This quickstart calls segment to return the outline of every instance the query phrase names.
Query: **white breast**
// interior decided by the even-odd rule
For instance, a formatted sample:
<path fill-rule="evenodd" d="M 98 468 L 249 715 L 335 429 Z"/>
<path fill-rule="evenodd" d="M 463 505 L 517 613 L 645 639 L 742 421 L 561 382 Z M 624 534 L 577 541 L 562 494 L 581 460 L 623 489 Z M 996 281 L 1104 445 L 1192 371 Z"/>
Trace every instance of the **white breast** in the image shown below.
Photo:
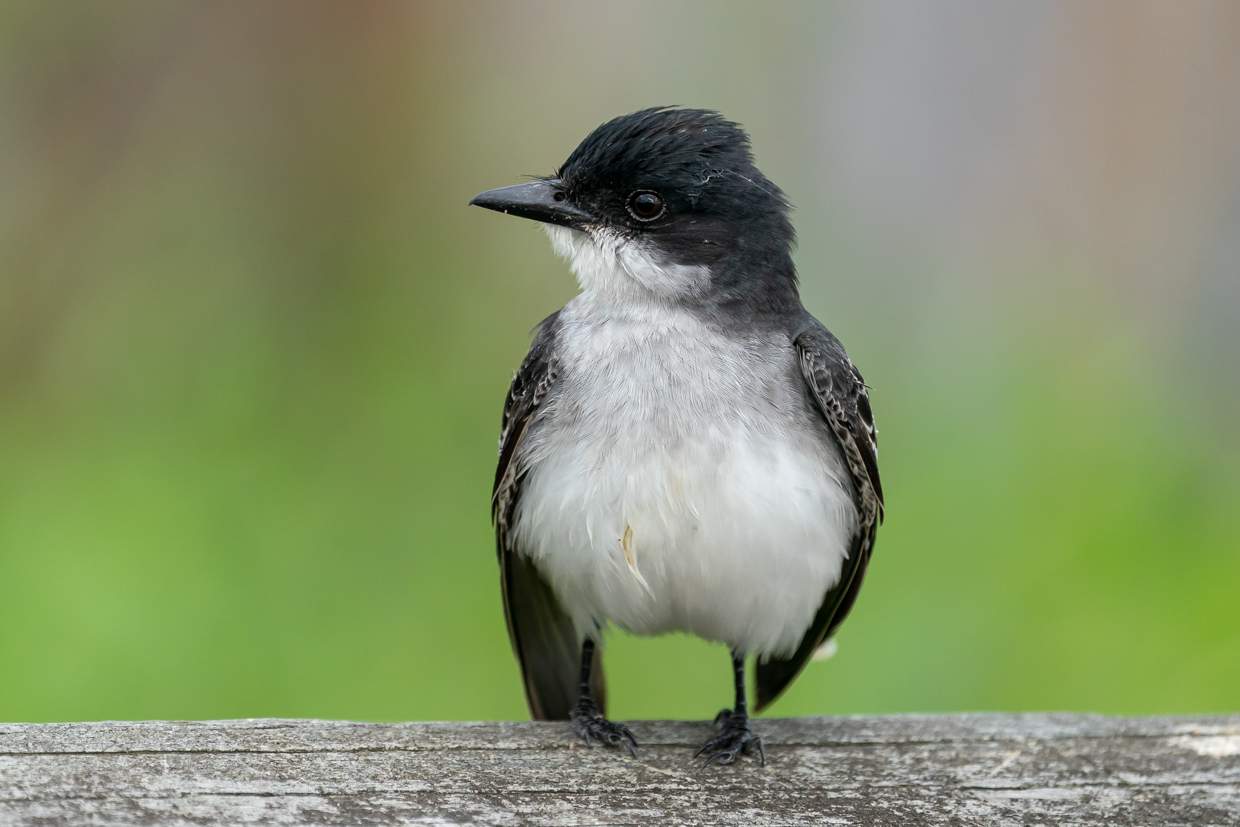
<path fill-rule="evenodd" d="M 794 367 L 790 349 L 759 342 L 734 343 L 707 332 L 686 314 L 674 313 L 660 320 L 610 319 L 597 326 L 565 318 L 562 333 L 565 357 L 556 391 L 528 435 L 522 462 L 529 470 L 518 505 L 514 534 L 518 546 L 535 558 L 583 635 L 608 621 L 640 635 L 682 630 L 747 652 L 791 654 L 828 590 L 837 580 L 857 518 L 839 458 L 805 412 L 805 403 L 788 380 Z"/>
<path fill-rule="evenodd" d="M 846 470 L 825 428 L 811 412 L 792 345 L 782 334 L 733 337 L 658 296 L 623 298 L 579 272 L 585 291 L 562 310 L 557 346 L 559 369 L 555 386 L 527 432 L 517 461 L 528 470 L 512 527 L 517 547 L 534 558 L 583 636 L 610 622 L 639 635 L 682 630 L 750 653 L 790 655 L 809 626 L 827 590 L 837 582 L 857 520 Z M 671 273 L 686 285 L 694 284 L 700 273 Z"/>

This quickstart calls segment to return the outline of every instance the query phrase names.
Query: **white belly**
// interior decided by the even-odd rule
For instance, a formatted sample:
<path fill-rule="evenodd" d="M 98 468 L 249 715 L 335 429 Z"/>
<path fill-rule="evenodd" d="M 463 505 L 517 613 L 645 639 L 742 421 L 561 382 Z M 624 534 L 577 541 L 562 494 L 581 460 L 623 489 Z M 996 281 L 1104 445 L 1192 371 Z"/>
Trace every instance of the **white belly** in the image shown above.
<path fill-rule="evenodd" d="M 857 518 L 838 452 L 808 409 L 790 346 L 778 339 L 737 342 L 714 332 L 683 311 L 601 318 L 571 303 L 562 314 L 560 346 L 564 355 L 555 389 L 524 439 L 521 463 L 528 471 L 517 506 L 514 533 L 517 548 L 534 558 L 583 636 L 610 622 L 639 635 L 681 630 L 752 653 L 791 654 L 813 618 L 827 590 L 837 582 Z"/>

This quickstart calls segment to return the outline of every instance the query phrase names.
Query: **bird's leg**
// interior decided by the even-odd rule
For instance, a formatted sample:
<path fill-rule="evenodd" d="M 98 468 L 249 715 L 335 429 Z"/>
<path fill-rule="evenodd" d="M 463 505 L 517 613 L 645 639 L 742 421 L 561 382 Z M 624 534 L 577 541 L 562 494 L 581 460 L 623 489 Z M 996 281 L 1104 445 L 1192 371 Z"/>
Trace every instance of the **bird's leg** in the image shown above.
<path fill-rule="evenodd" d="M 582 646 L 582 657 L 580 697 L 571 714 L 571 721 L 574 732 L 585 740 L 588 746 L 594 738 L 608 746 L 624 746 L 635 758 L 637 742 L 626 726 L 606 720 L 590 694 L 590 681 L 595 645 L 592 639 L 586 637 Z"/>
<path fill-rule="evenodd" d="M 766 764 L 762 738 L 750 731 L 745 684 L 745 657 L 733 651 L 732 656 L 735 684 L 736 699 L 734 710 L 723 709 L 716 717 L 714 722 L 718 735 L 695 753 L 695 758 L 705 753 L 709 754 L 702 767 L 717 761 L 722 764 L 732 764 L 740 754 L 751 754 L 756 749 L 761 765 Z"/>

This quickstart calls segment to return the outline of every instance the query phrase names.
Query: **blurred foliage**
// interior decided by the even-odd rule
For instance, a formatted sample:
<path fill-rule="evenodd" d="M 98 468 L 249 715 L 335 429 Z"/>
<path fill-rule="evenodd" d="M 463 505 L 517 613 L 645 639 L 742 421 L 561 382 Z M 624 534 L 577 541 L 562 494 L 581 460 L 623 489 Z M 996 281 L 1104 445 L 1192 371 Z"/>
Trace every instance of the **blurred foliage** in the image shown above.
<path fill-rule="evenodd" d="M 847 189 L 848 148 L 821 136 L 844 118 L 859 46 L 910 27 L 898 7 L 713 4 L 677 5 L 264 2 L 26 2 L 0 8 L 0 720 L 311 717 L 383 720 L 521 718 L 526 714 L 504 628 L 487 511 L 502 397 L 534 324 L 574 294 L 570 277 L 534 226 L 464 207 L 474 192 L 551 170 L 589 129 L 609 116 L 659 102 L 714 106 L 751 127 L 760 164 L 796 201 L 806 302 L 843 338 L 874 390 L 888 511 L 868 582 L 833 660 L 812 666 L 772 711 L 777 715 L 977 709 L 1064 709 L 1136 714 L 1236 709 L 1240 700 L 1240 361 L 1232 335 L 1198 322 L 1224 306 L 1219 330 L 1232 330 L 1240 299 L 1205 287 L 1225 231 L 1196 236 L 1185 252 L 1155 233 L 1169 258 L 1136 288 L 1101 257 L 1054 233 L 994 251 L 994 240 L 1040 228 L 1019 210 L 998 224 L 963 209 L 960 227 L 907 223 Z M 730 699 L 724 648 L 676 636 L 649 641 L 615 635 L 607 653 L 613 712 L 620 717 L 709 717 Z M 1184 197 L 1223 228 L 1239 208 L 1234 146 L 1221 138 L 1198 162 L 1218 187 Z M 927 196 L 946 213 L 962 196 L 949 188 Z M 959 30 L 947 27 L 934 42 L 953 54 Z M 883 88 L 861 85 L 858 96 L 882 103 Z M 956 20 L 968 3 L 946 3 L 940 11 Z M 1116 171 L 1143 181 L 1144 164 Z"/>

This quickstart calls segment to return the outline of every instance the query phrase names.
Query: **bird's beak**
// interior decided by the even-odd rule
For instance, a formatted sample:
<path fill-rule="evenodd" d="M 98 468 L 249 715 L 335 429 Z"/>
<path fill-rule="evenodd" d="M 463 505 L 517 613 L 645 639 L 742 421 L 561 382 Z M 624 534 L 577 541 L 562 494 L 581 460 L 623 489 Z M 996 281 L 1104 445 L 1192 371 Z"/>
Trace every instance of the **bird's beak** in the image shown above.
<path fill-rule="evenodd" d="M 573 205 L 559 185 L 559 180 L 546 180 L 489 190 L 474 197 L 469 204 L 517 216 L 576 229 L 580 229 L 594 217 Z"/>

